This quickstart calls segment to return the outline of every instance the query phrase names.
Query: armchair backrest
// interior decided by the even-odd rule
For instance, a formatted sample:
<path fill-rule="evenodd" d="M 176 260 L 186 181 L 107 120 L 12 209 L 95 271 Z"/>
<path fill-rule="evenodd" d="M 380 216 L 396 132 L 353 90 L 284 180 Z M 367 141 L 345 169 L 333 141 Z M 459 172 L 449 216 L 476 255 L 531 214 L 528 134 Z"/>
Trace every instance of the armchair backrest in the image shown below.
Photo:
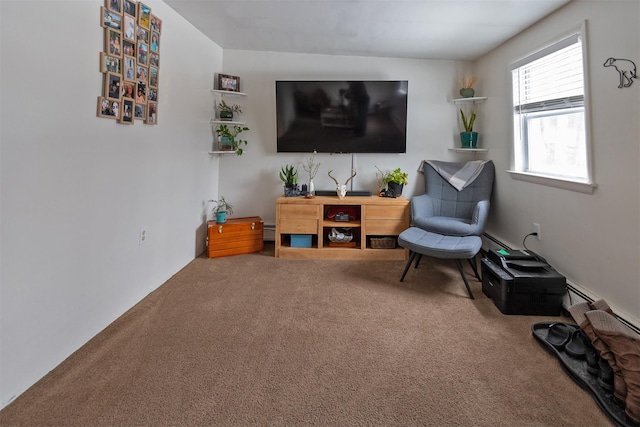
<path fill-rule="evenodd" d="M 433 206 L 433 214 L 437 216 L 469 219 L 472 217 L 474 210 L 478 202 L 484 200 L 489 201 L 492 191 L 495 172 L 495 168 L 492 161 L 488 161 L 484 165 L 482 170 L 475 180 L 461 191 L 459 191 L 455 188 L 434 169 L 429 163 L 424 162 L 425 193 L 432 198 Z M 464 166 L 464 162 L 459 164 Z"/>

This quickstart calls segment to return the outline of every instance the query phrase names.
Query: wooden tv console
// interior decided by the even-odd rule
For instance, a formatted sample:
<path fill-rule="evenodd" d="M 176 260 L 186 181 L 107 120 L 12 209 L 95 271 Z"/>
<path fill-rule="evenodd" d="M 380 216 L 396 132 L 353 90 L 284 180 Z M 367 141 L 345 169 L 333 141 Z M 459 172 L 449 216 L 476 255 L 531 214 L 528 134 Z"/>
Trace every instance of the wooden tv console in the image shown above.
<path fill-rule="evenodd" d="M 280 258 L 317 259 L 364 259 L 387 260 L 407 260 L 407 250 L 397 246 L 397 237 L 401 232 L 409 227 L 410 215 L 409 201 L 405 197 L 387 198 L 375 196 L 353 196 L 340 199 L 336 196 L 317 196 L 313 198 L 297 197 L 278 197 L 276 205 L 275 257 Z M 350 228 L 354 236 L 351 245 L 331 243 L 329 238 L 332 228 Z M 341 207 L 356 213 L 358 218 L 345 222 L 332 220 L 327 217 L 328 212 L 339 211 Z M 310 247 L 292 247 L 292 235 L 296 241 L 301 237 L 311 238 Z M 380 248 L 379 242 L 392 242 L 392 248 Z"/>

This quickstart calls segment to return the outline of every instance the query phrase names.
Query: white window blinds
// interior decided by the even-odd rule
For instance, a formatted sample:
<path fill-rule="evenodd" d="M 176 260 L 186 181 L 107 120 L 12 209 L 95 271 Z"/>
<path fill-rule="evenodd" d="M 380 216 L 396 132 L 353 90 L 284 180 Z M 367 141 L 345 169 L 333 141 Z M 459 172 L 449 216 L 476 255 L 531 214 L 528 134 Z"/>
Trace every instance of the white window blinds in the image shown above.
<path fill-rule="evenodd" d="M 579 35 L 575 34 L 512 65 L 512 75 L 515 113 L 525 114 L 527 113 L 578 107 L 584 107 L 584 87 L 583 78 L 582 47 Z"/>

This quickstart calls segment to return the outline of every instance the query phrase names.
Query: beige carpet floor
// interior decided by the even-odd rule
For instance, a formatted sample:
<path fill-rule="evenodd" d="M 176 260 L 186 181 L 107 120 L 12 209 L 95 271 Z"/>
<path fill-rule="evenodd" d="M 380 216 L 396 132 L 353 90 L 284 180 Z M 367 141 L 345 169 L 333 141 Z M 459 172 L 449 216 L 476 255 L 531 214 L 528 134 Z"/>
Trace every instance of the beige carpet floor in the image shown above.
<path fill-rule="evenodd" d="M 612 426 L 590 395 L 571 380 L 556 360 L 531 336 L 531 324 L 547 320 L 572 321 L 566 317 L 504 316 L 482 292 L 480 282 L 470 280 L 476 299 L 470 300 L 453 261 L 423 258 L 419 268 L 410 270 L 403 284 L 398 281 L 405 263 L 396 261 L 331 261 L 274 259 L 272 244 L 261 253 L 215 259 L 197 258 L 0 412 L 0 425 L 5 426 L 529 426 Z"/>

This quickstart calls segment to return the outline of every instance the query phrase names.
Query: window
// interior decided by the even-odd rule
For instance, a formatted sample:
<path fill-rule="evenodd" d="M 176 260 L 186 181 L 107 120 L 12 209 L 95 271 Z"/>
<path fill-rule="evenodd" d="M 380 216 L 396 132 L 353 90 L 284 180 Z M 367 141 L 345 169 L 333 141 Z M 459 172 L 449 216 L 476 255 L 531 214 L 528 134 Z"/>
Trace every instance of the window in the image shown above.
<path fill-rule="evenodd" d="M 593 185 L 590 170 L 587 115 L 585 105 L 585 89 L 583 41 L 582 31 L 578 31 L 570 36 L 517 62 L 512 65 L 514 142 L 514 170 L 510 171 L 514 178 L 585 192 L 592 192 Z"/>

